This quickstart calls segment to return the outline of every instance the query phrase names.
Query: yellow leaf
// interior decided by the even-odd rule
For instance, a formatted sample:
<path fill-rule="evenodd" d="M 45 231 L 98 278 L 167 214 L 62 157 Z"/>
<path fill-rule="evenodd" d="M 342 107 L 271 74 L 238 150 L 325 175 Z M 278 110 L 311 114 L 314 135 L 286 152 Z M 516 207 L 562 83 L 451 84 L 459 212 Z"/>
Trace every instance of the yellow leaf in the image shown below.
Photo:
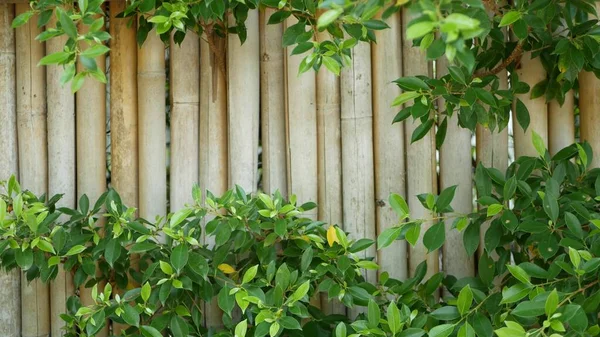
<path fill-rule="evenodd" d="M 223 273 L 227 274 L 231 274 L 236 272 L 236 270 L 231 266 L 227 264 L 220 264 L 218 267 L 218 269 L 222 271 Z"/>
<path fill-rule="evenodd" d="M 334 242 L 335 242 L 339 243 L 339 239 L 338 239 L 336 230 L 334 226 L 332 224 L 327 231 L 327 240 L 330 247 L 332 247 Z"/>
<path fill-rule="evenodd" d="M 301 239 L 307 242 L 310 242 L 310 238 L 306 235 L 303 235 L 302 234 Z"/>
<path fill-rule="evenodd" d="M 401 6 L 407 3 L 408 3 L 409 0 L 397 0 L 396 2 L 396 6 Z"/>

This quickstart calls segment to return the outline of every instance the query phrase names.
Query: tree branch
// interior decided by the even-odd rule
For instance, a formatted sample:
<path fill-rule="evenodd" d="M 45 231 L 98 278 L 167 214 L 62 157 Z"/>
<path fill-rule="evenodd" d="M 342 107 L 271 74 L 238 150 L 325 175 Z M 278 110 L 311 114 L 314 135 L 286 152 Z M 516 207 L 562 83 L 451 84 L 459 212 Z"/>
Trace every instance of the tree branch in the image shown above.
<path fill-rule="evenodd" d="M 498 74 L 501 71 L 507 68 L 511 64 L 516 61 L 517 62 L 519 61 L 523 53 L 523 45 L 521 40 L 515 48 L 511 53 L 508 58 L 503 61 L 503 62 L 492 69 L 485 71 L 476 73 L 473 77 L 477 77 L 481 78 L 486 76 Z"/>

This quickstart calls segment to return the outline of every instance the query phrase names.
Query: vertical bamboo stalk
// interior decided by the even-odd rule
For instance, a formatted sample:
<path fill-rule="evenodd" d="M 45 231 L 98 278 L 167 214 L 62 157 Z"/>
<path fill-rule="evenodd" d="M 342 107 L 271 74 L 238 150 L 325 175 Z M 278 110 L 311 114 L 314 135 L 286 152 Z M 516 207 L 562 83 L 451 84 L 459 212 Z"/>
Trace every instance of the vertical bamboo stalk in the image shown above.
<path fill-rule="evenodd" d="M 197 35 L 189 33 L 180 46 L 171 39 L 170 54 L 171 119 L 170 123 L 171 129 L 170 184 L 170 203 L 171 211 L 175 212 L 186 204 L 192 201 L 191 194 L 192 185 L 198 181 L 198 133 L 200 73 L 200 61 L 199 40 Z"/>
<path fill-rule="evenodd" d="M 486 128 L 479 125 L 477 125 L 476 134 L 476 158 L 477 162 L 482 164 L 486 167 L 492 167 L 504 172 L 508 166 L 508 126 L 499 132 L 497 130 L 493 132 Z M 485 234 L 490 225 L 487 221 L 480 230 L 480 243 L 478 255 L 483 253 L 483 251 Z M 498 75 L 500 82 L 499 89 L 508 89 L 507 71 L 501 71 Z"/>
<path fill-rule="evenodd" d="M 317 127 L 318 187 L 318 220 L 342 226 L 343 218 L 342 203 L 341 148 L 341 117 L 340 84 L 338 76 L 325 69 L 321 69 L 316 76 Z M 321 297 L 321 309 L 328 314 L 345 314 L 345 306 L 335 299 L 329 301 L 327 293 L 323 293 Z M 322 32 L 318 34 L 320 40 L 327 38 L 328 33 Z"/>
<path fill-rule="evenodd" d="M 377 202 L 376 212 L 377 234 L 398 222 L 398 218 L 388 203 L 389 195 L 394 192 L 405 197 L 406 192 L 405 177 L 406 173 L 404 153 L 404 127 L 402 123 L 391 124 L 398 110 L 390 107 L 390 102 L 401 93 L 399 88 L 390 82 L 402 75 L 402 52 L 401 21 L 400 14 L 395 14 L 386 21 L 391 28 L 384 30 L 376 31 L 376 39 L 385 43 L 372 43 L 373 102 L 374 144 L 375 198 Z M 390 277 L 402 280 L 407 279 L 407 247 L 405 241 L 397 241 L 392 246 L 378 251 L 378 261 L 382 271 L 388 272 Z"/>
<path fill-rule="evenodd" d="M 562 149 L 574 143 L 575 139 L 575 129 L 574 112 L 575 106 L 573 90 L 569 90 L 565 95 L 565 99 L 562 107 L 555 99 L 548 104 L 548 148 L 551 155 L 555 154 Z M 580 96 L 581 98 L 581 92 L 587 90 L 580 87 Z"/>
<path fill-rule="evenodd" d="M 44 44 L 33 39 L 42 31 L 37 27 L 35 16 L 26 24 L 16 29 L 16 82 L 18 90 L 17 95 L 17 129 L 19 149 L 19 175 L 23 187 L 28 189 L 39 195 L 46 193 L 48 177 L 47 172 L 46 115 L 46 105 L 45 68 L 36 66 L 44 54 Z M 35 337 L 48 336 L 50 332 L 50 309 L 49 286 L 38 280 L 30 282 L 22 282 L 21 293 L 22 337 Z M 28 4 L 16 4 L 16 16 L 29 10 Z"/>
<path fill-rule="evenodd" d="M 125 204 L 131 207 L 138 207 L 138 140 L 137 82 L 136 71 L 137 67 L 136 52 L 136 34 L 135 23 L 128 27 L 128 19 L 120 19 L 115 16 L 124 11 L 127 4 L 123 1 L 115 1 L 110 3 L 110 34 L 112 38 L 110 42 L 110 115 L 111 149 L 111 184 L 117 190 Z"/>
<path fill-rule="evenodd" d="M 110 119 L 111 141 L 111 184 L 117 190 L 125 204 L 130 207 L 138 207 L 138 188 L 139 184 L 138 159 L 138 137 L 137 80 L 136 71 L 137 67 L 136 38 L 135 22 L 128 26 L 128 19 L 120 19 L 116 16 L 125 10 L 126 2 L 122 1 L 110 2 L 110 33 L 112 37 L 110 47 Z M 127 326 L 119 324 L 113 324 L 113 333 L 118 336 Z M 132 269 L 136 267 L 138 257 L 132 255 L 130 265 Z M 117 289 L 116 293 L 122 293 L 124 289 Z"/>
<path fill-rule="evenodd" d="M 0 61 L 0 89 L 0 103 L 0 125 L 2 125 L 2 135 L 0 139 L 0 148 L 4 150 L 3 158 L 0 162 L 0 180 L 8 179 L 12 175 L 18 175 L 17 118 L 16 113 L 15 38 L 14 31 L 11 27 L 11 23 L 14 18 L 14 5 L 6 4 L 0 4 Z M 0 270 L 0 309 L 0 336 L 13 337 L 20 337 L 21 333 L 20 308 L 20 273 L 16 269 L 9 272 Z"/>
<path fill-rule="evenodd" d="M 524 94 L 516 95 L 524 104 L 528 109 L 530 117 L 530 124 L 526 131 L 518 124 L 514 107 L 513 110 L 513 123 L 515 150 L 515 157 L 526 156 L 530 156 L 537 157 L 538 155 L 532 143 L 532 131 L 538 133 L 546 145 L 548 144 L 548 107 L 543 97 L 531 99 L 529 93 Z M 531 59 L 531 53 L 527 52 L 523 56 L 519 67 L 516 71 L 520 81 L 526 82 L 531 87 L 538 83 L 546 78 L 546 73 L 539 58 Z"/>
<path fill-rule="evenodd" d="M 597 79 L 594 73 L 588 72 L 581 72 L 579 75 L 579 97 L 580 119 L 580 140 L 589 142 L 594 152 L 593 160 L 588 164 L 591 167 L 600 167 L 600 103 L 600 80 Z"/>
<path fill-rule="evenodd" d="M 227 83 L 228 120 L 229 186 L 239 185 L 248 193 L 257 190 L 258 172 L 257 167 L 259 127 L 260 100 L 260 56 L 258 22 L 258 11 L 250 11 L 246 22 L 247 30 L 247 39 L 242 46 L 237 36 L 231 34 L 228 39 L 227 56 L 227 72 L 228 78 Z"/>
<path fill-rule="evenodd" d="M 106 85 L 98 81 L 89 79 L 85 81 L 83 85 L 76 94 L 76 153 L 77 163 L 76 167 L 77 175 L 77 201 L 83 194 L 87 195 L 91 203 L 95 202 L 106 189 Z M 91 288 L 87 288 L 83 285 L 79 289 L 82 304 L 87 306 L 94 303 L 91 297 Z M 100 56 L 96 58 L 97 66 L 100 71 L 105 72 L 106 66 L 106 56 Z M 108 337 L 108 325 L 95 336 L 100 337 Z M 79 72 L 85 68 L 79 61 L 77 65 Z M 103 289 L 105 282 L 99 282 L 98 288 Z M 89 26 L 81 25 L 80 29 L 84 32 Z M 82 44 L 82 50 L 88 47 Z M 97 274 L 102 272 L 97 268 Z"/>
<path fill-rule="evenodd" d="M 375 196 L 373 160 L 373 118 L 371 76 L 371 48 L 369 44 L 361 44 L 356 46 L 352 52 L 352 65 L 341 72 L 341 121 L 342 155 L 343 211 L 344 230 L 355 238 L 362 238 L 375 239 L 376 234 L 375 223 Z M 375 245 L 359 254 L 361 258 L 376 257 Z M 367 282 L 375 282 L 378 274 L 373 270 L 367 270 L 364 274 Z M 352 318 L 362 311 L 355 309 L 350 309 L 350 314 Z"/>
<path fill-rule="evenodd" d="M 46 66 L 47 92 L 48 159 L 48 191 L 49 197 L 62 192 L 63 196 L 60 201 L 60 206 L 67 207 L 75 207 L 76 201 L 75 145 L 75 98 L 68 85 L 60 85 L 60 79 L 64 70 L 62 66 Z M 64 332 L 63 328 L 65 324 L 60 317 L 67 309 L 67 299 L 75 294 L 72 275 L 60 266 L 56 279 L 50 284 L 51 330 L 51 336 L 62 336 Z M 49 54 L 62 51 L 67 40 L 67 36 L 62 36 L 46 41 L 46 54 Z M 50 27 L 56 27 L 57 20 L 54 15 L 49 22 Z"/>
<path fill-rule="evenodd" d="M 153 29 L 137 53 L 137 75 L 138 95 L 137 100 L 140 113 L 138 114 L 139 170 L 139 212 L 141 217 L 151 220 L 158 216 L 164 216 L 166 212 L 167 193 L 166 178 L 166 109 L 165 100 L 166 92 L 165 85 L 166 81 L 165 64 L 165 45 Z"/>
<path fill-rule="evenodd" d="M 262 149 L 262 169 L 263 175 L 262 182 L 263 190 L 269 194 L 279 190 L 283 196 L 287 196 L 286 150 L 285 145 L 286 138 L 285 129 L 285 95 L 284 50 L 281 45 L 283 30 L 283 24 L 267 25 L 269 17 L 277 11 L 271 9 L 266 9 L 260 12 L 260 20 L 261 94 L 261 127 Z"/>
<path fill-rule="evenodd" d="M 200 49 L 201 70 L 200 75 L 201 82 L 200 91 L 200 129 L 198 141 L 200 145 L 199 162 L 200 171 L 199 184 L 205 198 L 207 190 L 218 196 L 222 195 L 227 190 L 228 184 L 227 166 L 228 162 L 227 149 L 227 112 L 226 79 L 224 75 L 219 69 L 216 60 L 217 56 L 212 53 L 207 43 L 201 42 Z M 219 308 L 215 297 L 210 303 L 205 303 L 205 310 L 206 326 L 213 328 L 219 328 L 223 326 L 222 319 L 222 312 Z M 214 245 L 214 237 L 205 237 L 205 244 Z M 220 43 L 226 42 L 220 39 Z"/>
<path fill-rule="evenodd" d="M 473 212 L 472 197 L 472 166 L 471 143 L 471 132 L 467 129 L 459 126 L 457 114 L 447 119 L 447 135 L 443 144 L 439 151 L 440 163 L 440 191 L 457 184 L 455 195 L 451 205 L 456 212 L 467 214 Z M 446 222 L 446 240 L 443 247 L 442 264 L 444 272 L 460 278 L 474 276 L 475 266 L 473 256 L 468 256 L 466 250 L 462 248 L 462 233 L 450 227 L 454 218 L 448 218 Z M 436 65 L 438 78 L 448 73 L 446 59 L 438 60 Z M 438 103 L 440 112 L 445 110 L 445 102 L 441 99 Z"/>
<path fill-rule="evenodd" d="M 286 48 L 286 100 L 287 104 L 286 109 L 287 114 L 286 125 L 288 156 L 288 187 L 290 192 L 297 195 L 298 204 L 317 200 L 318 195 L 317 160 L 317 123 L 316 100 L 316 78 L 314 72 L 309 72 L 299 75 L 298 71 L 300 63 L 305 55 L 289 55 L 292 48 Z M 312 218 L 316 218 L 318 210 L 314 209 L 305 214 Z M 296 23 L 296 19 L 288 19 L 286 23 L 289 26 Z"/>
<path fill-rule="evenodd" d="M 408 204 L 411 210 L 411 215 L 415 218 L 431 219 L 431 214 L 419 202 L 415 195 L 428 192 L 436 193 L 437 189 L 435 146 L 435 138 L 432 130 L 420 140 L 410 145 L 411 136 L 418 123 L 410 120 L 405 123 L 406 162 L 407 166 L 407 190 Z M 430 67 L 421 50 L 412 46 L 412 41 L 408 40 L 403 35 L 403 76 L 409 76 L 429 74 Z M 439 270 L 438 252 L 428 253 L 421 240 L 415 246 L 409 250 L 409 275 L 414 275 L 415 269 L 423 260 L 427 260 L 428 270 L 428 277 Z M 407 9 L 403 9 L 402 21 L 403 31 L 406 31 L 407 25 L 410 20 L 410 15 Z M 424 222 L 421 229 L 422 235 L 431 226 L 431 222 Z"/>

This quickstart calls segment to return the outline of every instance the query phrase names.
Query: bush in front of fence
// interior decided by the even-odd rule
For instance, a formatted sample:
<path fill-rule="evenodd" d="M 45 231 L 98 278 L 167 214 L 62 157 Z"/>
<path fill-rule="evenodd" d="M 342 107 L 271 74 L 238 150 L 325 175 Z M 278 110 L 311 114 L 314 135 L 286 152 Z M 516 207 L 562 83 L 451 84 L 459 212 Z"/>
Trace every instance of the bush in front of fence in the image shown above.
<path fill-rule="evenodd" d="M 600 265 L 600 169 L 587 169 L 593 153 L 588 144 L 573 144 L 551 157 L 536 134 L 533 140 L 540 157 L 519 157 L 505 172 L 479 165 L 475 174 L 478 210 L 470 214 L 456 214 L 451 206 L 455 188 L 447 188 L 438 195 L 422 194 L 418 199 L 431 213 L 430 220 L 412 218 L 404 198 L 392 194 L 389 201 L 400 221 L 380 234 L 376 240 L 352 237 L 338 227 L 306 218 L 303 213 L 317 206 L 313 203 L 298 205 L 293 195 L 288 202 L 280 194 L 251 196 L 238 187 L 217 198 L 194 187 L 192 205 L 152 222 L 135 217 L 135 209 L 124 206 L 116 192 L 111 189 L 92 205 L 84 195 L 77 209 L 58 208 L 59 195 L 46 200 L 22 189 L 14 177 L 3 183 L 7 193 L 0 195 L 0 262 L 4 269 L 22 268 L 28 280 L 52 281 L 60 270 L 66 270 L 91 305 L 84 306 L 76 295 L 70 298 L 64 316 L 66 336 L 94 336 L 110 321 L 127 325 L 126 336 L 277 336 L 400 336 L 404 337 L 491 336 L 596 336 L 600 331 L 597 312 L 600 301 L 598 269 Z M 423 245 L 430 253 L 444 246 L 447 228 L 462 232 L 464 248 L 469 256 L 478 255 L 478 274 L 462 278 L 430 272 L 423 261 L 408 280 L 396 280 L 380 269 L 377 282 L 367 282 L 364 275 L 380 267 L 364 252 L 375 243 L 380 249 L 394 244 L 397 239 L 407 240 L 411 245 Z M 320 294 L 349 308 L 354 315 L 327 314 L 313 304 Z M 223 313 L 219 326 L 207 326 L 204 312 L 217 309 L 214 302 Z"/>

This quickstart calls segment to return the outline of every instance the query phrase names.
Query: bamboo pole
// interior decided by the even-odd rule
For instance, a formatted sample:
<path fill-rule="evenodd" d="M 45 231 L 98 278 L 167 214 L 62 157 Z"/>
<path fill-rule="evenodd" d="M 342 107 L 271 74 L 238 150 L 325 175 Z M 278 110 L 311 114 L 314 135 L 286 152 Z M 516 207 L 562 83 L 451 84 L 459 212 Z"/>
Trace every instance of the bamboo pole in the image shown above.
<path fill-rule="evenodd" d="M 325 222 L 342 226 L 343 222 L 342 200 L 341 151 L 341 116 L 340 87 L 339 77 L 325 69 L 321 69 L 316 75 L 317 128 L 318 186 L 318 219 Z M 321 308 L 327 314 L 345 314 L 345 306 L 335 299 L 329 301 L 327 293 L 323 293 L 321 297 Z M 319 41 L 329 37 L 327 32 L 319 32 Z"/>
<path fill-rule="evenodd" d="M 259 14 L 260 24 L 261 86 L 261 126 L 262 148 L 262 169 L 263 175 L 262 182 L 263 190 L 267 193 L 272 193 L 279 190 L 283 196 L 287 196 L 286 147 L 285 118 L 284 51 L 281 45 L 283 30 L 283 24 L 267 25 L 268 19 L 277 10 L 271 9 L 266 9 Z"/>
<path fill-rule="evenodd" d="M 574 114 L 575 106 L 573 90 L 569 90 L 565 95 L 565 99 L 562 106 L 555 100 L 551 101 L 548 105 L 548 148 L 551 155 L 555 154 L 562 149 L 574 143 L 575 139 L 575 125 Z M 587 90 L 580 87 L 580 98 L 581 96 L 581 92 Z"/>
<path fill-rule="evenodd" d="M 299 205 L 309 201 L 316 201 L 318 196 L 317 159 L 317 123 L 316 100 L 316 77 L 314 72 L 309 72 L 299 75 L 298 70 L 301 62 L 305 55 L 289 55 L 292 48 L 286 48 L 286 127 L 288 155 L 287 160 L 288 187 L 291 193 L 296 194 Z M 316 219 L 318 210 L 314 209 L 304 215 Z M 296 23 L 296 19 L 288 19 L 285 25 L 290 26 Z"/>
<path fill-rule="evenodd" d="M 2 125 L 2 135 L 0 139 L 0 147 L 3 151 L 3 158 L 0 162 L 0 180 L 8 179 L 13 174 L 18 176 L 18 162 L 16 100 L 15 55 L 15 38 L 14 31 L 11 27 L 11 23 L 14 17 L 14 5 L 0 4 L 0 43 L 0 89 L 0 103 L 0 125 Z M 15 269 L 9 272 L 0 270 L 0 309 L 0 336 L 13 337 L 20 337 L 21 333 L 20 308 L 20 272 Z"/>
<path fill-rule="evenodd" d="M 375 199 L 373 149 L 373 119 L 371 77 L 371 49 L 369 44 L 356 45 L 352 52 L 352 65 L 341 72 L 341 128 L 342 152 L 343 215 L 344 230 L 349 233 L 355 239 L 362 238 L 375 239 L 376 235 L 375 220 Z M 376 257 L 375 245 L 358 254 L 361 258 Z M 375 282 L 378 274 L 373 270 L 365 270 L 364 275 L 367 282 Z M 349 312 L 352 319 L 359 313 L 364 312 L 364 308 L 351 308 Z"/>
<path fill-rule="evenodd" d="M 136 34 L 135 23 L 128 27 L 128 19 L 119 19 L 115 17 L 125 9 L 126 2 L 116 1 L 110 4 L 110 34 L 112 38 L 110 42 L 110 125 L 111 147 L 111 184 L 118 192 L 126 205 L 132 207 L 138 207 L 138 140 L 137 86 L 136 75 L 137 64 L 136 57 Z"/>
<path fill-rule="evenodd" d="M 77 201 L 83 194 L 87 195 L 91 203 L 95 202 L 106 189 L 106 85 L 96 80 L 86 80 L 76 95 L 76 153 L 77 163 L 76 167 L 77 175 Z M 91 297 L 91 288 L 86 288 L 83 284 L 79 289 L 82 305 L 91 305 L 95 303 Z M 98 56 L 96 60 L 97 66 L 100 71 L 105 72 L 106 66 L 106 56 Z M 99 337 L 108 337 L 108 324 L 95 336 Z M 104 289 L 105 282 L 98 282 L 98 289 Z M 77 67 L 79 71 L 83 70 L 84 66 L 79 61 Z M 89 28 L 85 25 L 81 25 L 80 28 L 83 33 Z M 101 271 L 97 267 L 97 275 L 101 275 Z M 87 45 L 81 45 L 83 51 Z M 98 219 L 99 223 L 102 224 L 102 219 Z"/>
<path fill-rule="evenodd" d="M 158 216 L 163 216 L 167 213 L 166 206 L 167 201 L 166 170 L 166 109 L 165 100 L 166 96 L 165 49 L 164 44 L 153 29 L 149 33 L 145 42 L 137 51 L 137 65 L 138 107 L 140 112 L 138 116 L 139 168 L 139 213 L 141 217 L 151 220 Z"/>
<path fill-rule="evenodd" d="M 237 184 L 249 193 L 257 190 L 258 174 L 257 166 L 258 156 L 259 119 L 260 107 L 260 62 L 259 58 L 260 54 L 258 24 L 258 11 L 250 11 L 246 22 L 247 30 L 247 39 L 242 46 L 236 35 L 230 35 L 227 42 L 227 86 L 228 120 L 229 185 L 232 187 Z"/>
<path fill-rule="evenodd" d="M 597 79 L 594 73 L 582 71 L 579 75 L 579 97 L 580 119 L 580 140 L 589 142 L 594 152 L 593 160 L 588 165 L 591 167 L 600 167 L 600 112 L 598 111 L 600 106 L 600 80 Z"/>
<path fill-rule="evenodd" d="M 201 69 L 200 74 L 201 83 L 200 88 L 200 131 L 198 141 L 200 145 L 199 162 L 200 171 L 199 184 L 205 200 L 207 190 L 218 196 L 222 195 L 228 188 L 228 175 L 225 169 L 228 165 L 227 142 L 227 113 L 226 78 L 217 65 L 216 56 L 211 52 L 207 43 L 201 41 L 200 48 Z M 223 327 L 222 314 L 215 297 L 210 303 L 205 303 L 205 317 L 207 326 L 213 328 Z M 214 237 L 204 237 L 204 243 L 210 246 L 214 246 Z M 224 39 L 218 42 L 225 43 Z"/>
<path fill-rule="evenodd" d="M 471 131 L 458 125 L 458 116 L 455 114 L 447 120 L 447 134 L 444 142 L 439 151 L 440 169 L 439 181 L 441 190 L 457 185 L 451 207 L 458 213 L 467 214 L 473 212 L 472 195 L 472 176 Z M 445 221 L 446 239 L 443 247 L 442 260 L 443 271 L 458 278 L 470 277 L 474 276 L 475 268 L 474 257 L 467 255 L 466 250 L 462 249 L 463 233 L 451 228 L 454 218 L 450 218 Z M 447 63 L 444 59 L 437 61 L 436 65 L 438 79 L 447 73 Z M 445 110 L 445 101 L 441 100 L 438 102 L 440 112 Z"/>
<path fill-rule="evenodd" d="M 200 73 L 200 61 L 199 40 L 197 35 L 189 33 L 180 46 L 171 39 L 170 54 L 171 119 L 170 123 L 171 129 L 170 183 L 170 206 L 173 213 L 192 201 L 191 188 L 198 180 L 198 133 Z"/>
<path fill-rule="evenodd" d="M 402 56 L 401 49 L 402 43 L 400 14 L 396 13 L 386 21 L 391 28 L 375 32 L 377 41 L 387 41 L 383 43 L 372 43 L 373 99 L 374 150 L 375 190 L 377 233 L 381 233 L 389 227 L 398 223 L 398 217 L 389 205 L 388 201 L 390 193 L 396 193 L 406 197 L 406 167 L 404 155 L 404 128 L 403 123 L 391 124 L 398 110 L 390 107 L 390 102 L 401 93 L 399 88 L 391 82 L 402 75 Z M 405 241 L 397 241 L 392 246 L 378 251 L 378 261 L 381 267 L 380 272 L 385 271 L 389 273 L 390 277 L 402 280 L 407 279 L 407 247 Z"/>
<path fill-rule="evenodd" d="M 60 84 L 60 79 L 64 71 L 63 66 L 51 65 L 46 67 L 47 93 L 48 159 L 48 193 L 50 197 L 56 194 L 64 194 L 58 204 L 63 207 L 76 207 L 76 201 L 75 144 L 75 97 L 69 86 Z M 56 279 L 50 284 L 51 336 L 63 336 L 65 323 L 59 316 L 67 311 L 67 299 L 75 294 L 72 274 L 60 267 Z M 46 41 L 46 55 L 62 51 L 68 39 L 66 35 Z M 56 27 L 57 18 L 53 15 L 49 22 L 49 27 Z"/>
<path fill-rule="evenodd" d="M 432 130 L 420 140 L 410 145 L 411 136 L 418 123 L 410 120 L 405 123 L 406 162 L 407 166 L 407 198 L 412 217 L 416 218 L 431 219 L 431 214 L 419 202 L 416 195 L 422 193 L 437 193 L 435 146 L 435 138 Z M 412 41 L 408 40 L 403 35 L 403 76 L 410 76 L 426 74 L 430 74 L 430 67 L 421 50 L 412 46 Z M 438 253 L 434 252 L 428 253 L 422 242 L 422 236 L 433 223 L 426 222 L 421 225 L 421 238 L 414 247 L 409 250 L 409 275 L 414 275 L 415 269 L 423 260 L 427 260 L 428 270 L 427 276 L 431 275 L 439 270 Z M 407 25 L 410 20 L 410 15 L 407 9 L 403 9 L 402 21 L 403 31 L 406 31 Z"/>
<path fill-rule="evenodd" d="M 42 31 L 37 27 L 35 16 L 26 24 L 16 29 L 16 85 L 19 90 L 17 94 L 17 129 L 19 149 L 19 176 L 23 187 L 28 189 L 39 195 L 47 193 L 47 182 L 46 109 L 45 68 L 36 66 L 44 54 L 44 44 L 33 39 Z M 22 282 L 21 293 L 22 337 L 35 337 L 48 336 L 50 332 L 50 309 L 49 286 L 38 279 L 31 282 Z M 18 4 L 15 15 L 23 13 L 29 10 L 29 5 Z"/>
<path fill-rule="evenodd" d="M 513 126 L 515 150 L 515 158 L 523 156 L 530 156 L 537 157 L 538 155 L 532 143 L 532 131 L 538 133 L 546 145 L 548 144 L 548 107 L 543 96 L 532 100 L 529 93 L 516 95 L 516 97 L 520 99 L 528 109 L 530 117 L 530 124 L 525 133 L 522 127 L 518 124 L 516 116 L 515 108 L 513 108 Z M 527 52 L 523 56 L 519 67 L 516 71 L 520 81 L 526 82 L 531 88 L 535 85 L 546 78 L 546 73 L 539 58 L 531 59 L 531 53 Z"/>
<path fill-rule="evenodd" d="M 137 82 L 136 35 L 135 22 L 128 26 L 128 19 L 120 19 L 115 17 L 126 9 L 126 2 L 115 1 L 110 4 L 110 34 L 112 38 L 110 42 L 110 121 L 111 153 L 111 185 L 118 191 L 124 204 L 130 207 L 138 207 L 138 199 L 139 175 L 138 168 L 138 131 Z M 118 335 L 128 327 L 116 322 L 113 326 L 113 334 Z M 137 268 L 139 256 L 131 256 L 130 267 Z M 123 293 L 125 289 L 117 289 L 116 293 Z"/>

